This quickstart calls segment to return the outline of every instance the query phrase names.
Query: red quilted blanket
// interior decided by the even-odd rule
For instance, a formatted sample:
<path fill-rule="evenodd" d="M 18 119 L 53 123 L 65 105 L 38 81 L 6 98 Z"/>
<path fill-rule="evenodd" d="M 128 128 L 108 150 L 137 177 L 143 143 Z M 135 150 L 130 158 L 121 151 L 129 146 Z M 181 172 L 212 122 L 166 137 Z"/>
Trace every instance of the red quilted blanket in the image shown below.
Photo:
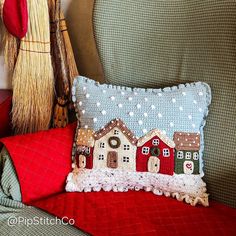
<path fill-rule="evenodd" d="M 195 207 L 188 205 L 171 198 L 167 198 L 163 196 L 157 196 L 152 193 L 140 191 L 138 192 L 130 191 L 125 193 L 103 192 L 81 193 L 67 193 L 61 194 L 39 201 L 33 203 L 33 205 L 42 209 L 56 216 L 62 217 L 66 216 L 70 219 L 74 219 L 76 226 L 93 235 L 104 236 L 109 235 L 113 236 L 132 235 L 141 235 L 146 236 L 161 235 L 159 236 L 174 235 L 184 236 L 195 235 L 215 235 L 226 235 L 224 236 L 236 235 L 236 210 L 214 202 L 210 202 L 210 207 L 206 208 L 201 206 Z"/>
<path fill-rule="evenodd" d="M 65 182 L 67 175 L 71 170 L 71 151 L 74 133 L 75 129 L 75 125 L 71 125 L 63 129 L 55 129 L 32 134 L 13 137 L 0 140 L 7 148 L 13 161 L 20 184 L 23 202 L 40 208 L 52 214 L 61 218 L 65 216 L 75 220 L 75 226 L 93 235 L 103 236 L 108 235 L 116 236 L 127 235 L 208 235 L 236 235 L 236 210 L 214 202 L 210 202 L 210 208 L 200 207 L 193 207 L 173 199 L 155 195 L 151 193 L 141 191 L 139 192 L 130 191 L 125 193 L 104 192 L 80 193 L 64 193 Z"/>

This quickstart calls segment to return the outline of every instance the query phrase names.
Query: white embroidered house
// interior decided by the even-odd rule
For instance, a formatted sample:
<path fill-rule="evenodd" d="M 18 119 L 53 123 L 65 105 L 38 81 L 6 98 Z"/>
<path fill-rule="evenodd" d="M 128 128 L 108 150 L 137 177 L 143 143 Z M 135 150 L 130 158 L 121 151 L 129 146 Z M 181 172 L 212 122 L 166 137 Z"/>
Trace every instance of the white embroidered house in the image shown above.
<path fill-rule="evenodd" d="M 115 119 L 110 122 L 102 129 L 96 132 L 94 135 L 95 142 L 93 156 L 94 160 L 93 161 L 93 169 L 104 168 L 110 168 L 117 169 L 115 168 L 126 170 L 136 171 L 136 152 L 137 146 L 136 148 L 137 139 L 135 136 L 120 119 Z"/>

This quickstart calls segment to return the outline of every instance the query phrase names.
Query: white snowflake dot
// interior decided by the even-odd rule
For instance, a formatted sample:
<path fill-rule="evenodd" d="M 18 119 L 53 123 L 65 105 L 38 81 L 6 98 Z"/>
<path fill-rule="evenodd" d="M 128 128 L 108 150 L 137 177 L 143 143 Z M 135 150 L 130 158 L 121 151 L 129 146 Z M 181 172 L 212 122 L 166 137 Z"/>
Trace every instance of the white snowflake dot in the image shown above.
<path fill-rule="evenodd" d="M 139 104 L 138 103 L 136 107 L 139 109 L 141 108 L 141 105 Z"/>
<path fill-rule="evenodd" d="M 199 96 L 203 96 L 203 92 L 199 92 Z"/>
<path fill-rule="evenodd" d="M 97 118 L 93 118 L 93 122 L 96 123 L 97 122 Z"/>
<path fill-rule="evenodd" d="M 106 115 L 106 111 L 104 110 L 103 109 L 101 113 L 103 114 L 101 115 Z"/>
<path fill-rule="evenodd" d="M 85 110 L 82 110 L 82 114 L 85 114 Z"/>
<path fill-rule="evenodd" d="M 145 135 L 147 133 L 147 129 L 144 129 L 142 130 Z"/>
<path fill-rule="evenodd" d="M 97 107 L 98 107 L 102 104 L 99 102 L 96 103 Z"/>
<path fill-rule="evenodd" d="M 121 95 L 125 95 L 125 94 L 122 90 Z"/>
<path fill-rule="evenodd" d="M 142 122 L 144 121 L 140 120 L 138 121 L 139 125 L 142 125 L 144 123 Z"/>
<path fill-rule="evenodd" d="M 84 91 L 88 88 L 85 87 L 83 87 L 83 91 Z"/>
<path fill-rule="evenodd" d="M 129 114 L 131 117 L 134 116 L 134 112 L 129 112 Z"/>
<path fill-rule="evenodd" d="M 192 127 L 195 128 L 197 126 L 194 124 L 192 124 Z"/>
<path fill-rule="evenodd" d="M 89 98 L 90 96 L 90 94 L 88 92 L 86 95 L 86 98 Z"/>
<path fill-rule="evenodd" d="M 182 92 L 182 95 L 185 96 L 186 96 L 186 92 Z"/>
<path fill-rule="evenodd" d="M 145 97 L 144 99 L 147 103 L 148 100 L 149 99 Z"/>
<path fill-rule="evenodd" d="M 85 125 L 84 128 L 87 129 L 88 129 L 88 125 Z"/>
<path fill-rule="evenodd" d="M 194 102 L 192 103 L 197 104 L 197 101 L 195 100 L 192 101 Z"/>
<path fill-rule="evenodd" d="M 192 120 L 192 115 L 188 115 L 188 119 Z"/>
<path fill-rule="evenodd" d="M 164 130 L 163 129 L 162 134 L 166 134 L 166 131 Z"/>
<path fill-rule="evenodd" d="M 132 97 L 128 97 L 128 100 L 131 101 L 134 99 Z"/>
<path fill-rule="evenodd" d="M 158 113 L 158 117 L 161 118 L 162 118 L 162 114 L 160 113 Z"/>
<path fill-rule="evenodd" d="M 204 110 L 201 108 L 198 109 L 200 113 L 201 112 Z"/>
<path fill-rule="evenodd" d="M 176 99 L 174 97 L 172 100 L 173 103 L 176 103 Z"/>
<path fill-rule="evenodd" d="M 170 122 L 170 127 L 174 127 L 174 123 L 172 122 Z"/>
<path fill-rule="evenodd" d="M 180 111 L 183 111 L 183 107 L 181 105 L 179 108 Z"/>
<path fill-rule="evenodd" d="M 151 109 L 154 110 L 156 108 L 155 105 L 151 105 Z"/>
<path fill-rule="evenodd" d="M 109 98 L 113 101 L 116 99 L 114 98 L 116 97 L 112 96 Z"/>
<path fill-rule="evenodd" d="M 158 93 L 158 96 L 161 97 L 162 95 L 162 93 Z"/>
<path fill-rule="evenodd" d="M 121 108 L 124 106 L 120 103 L 119 105 L 118 103 L 118 107 Z"/>
<path fill-rule="evenodd" d="M 82 106 L 82 101 L 80 101 L 79 104 L 79 106 Z"/>
<path fill-rule="evenodd" d="M 137 95 L 139 94 L 136 92 L 134 92 L 135 97 Z"/>
<path fill-rule="evenodd" d="M 148 115 L 145 111 L 144 116 L 144 117 L 148 117 Z"/>

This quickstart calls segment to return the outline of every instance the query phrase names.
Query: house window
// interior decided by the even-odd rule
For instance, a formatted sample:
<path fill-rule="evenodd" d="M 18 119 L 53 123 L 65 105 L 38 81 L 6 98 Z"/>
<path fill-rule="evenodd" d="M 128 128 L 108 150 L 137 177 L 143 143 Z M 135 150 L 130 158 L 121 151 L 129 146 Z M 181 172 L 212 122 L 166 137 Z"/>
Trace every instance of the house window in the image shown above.
<path fill-rule="evenodd" d="M 129 162 L 130 161 L 129 157 L 123 157 L 123 162 Z"/>
<path fill-rule="evenodd" d="M 101 142 L 99 145 L 100 148 L 105 148 L 105 143 Z"/>
<path fill-rule="evenodd" d="M 170 155 L 170 150 L 168 148 L 164 148 L 163 151 L 163 156 L 165 157 L 169 157 Z"/>
<path fill-rule="evenodd" d="M 148 155 L 149 153 L 149 147 L 143 147 L 142 150 L 142 154 Z"/>
<path fill-rule="evenodd" d="M 183 151 L 178 151 L 177 154 L 177 158 L 179 159 L 183 159 L 184 153 L 183 155 Z"/>
<path fill-rule="evenodd" d="M 186 152 L 185 157 L 187 159 L 191 159 L 191 152 Z"/>
<path fill-rule="evenodd" d="M 119 130 L 114 130 L 114 135 L 118 135 L 119 134 Z"/>
<path fill-rule="evenodd" d="M 124 150 L 130 150 L 130 145 L 126 144 L 124 144 Z"/>
<path fill-rule="evenodd" d="M 154 139 L 153 138 L 152 143 L 154 146 L 158 146 L 159 144 L 159 139 Z"/>
<path fill-rule="evenodd" d="M 199 155 L 198 152 L 194 152 L 193 154 L 193 158 L 194 160 L 198 160 L 199 159 Z"/>
<path fill-rule="evenodd" d="M 103 154 L 99 154 L 98 159 L 99 160 L 104 160 L 104 155 Z"/>

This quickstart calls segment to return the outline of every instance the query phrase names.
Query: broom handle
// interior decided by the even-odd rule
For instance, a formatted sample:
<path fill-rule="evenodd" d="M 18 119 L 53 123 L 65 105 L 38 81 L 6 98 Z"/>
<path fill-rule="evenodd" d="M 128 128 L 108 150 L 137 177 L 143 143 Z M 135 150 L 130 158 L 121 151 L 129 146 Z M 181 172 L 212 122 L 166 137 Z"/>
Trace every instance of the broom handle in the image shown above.
<path fill-rule="evenodd" d="M 65 63 L 65 59 L 64 55 L 62 51 L 62 49 L 60 46 L 58 47 L 60 60 L 61 63 L 62 79 L 64 87 L 64 93 L 65 97 L 68 97 L 70 88 L 69 87 L 68 77 L 68 73 L 66 69 Z M 56 28 L 56 36 L 58 44 L 58 45 L 62 45 L 61 33 L 60 28 L 60 18 L 61 4 L 61 0 L 56 0 L 56 9 L 55 20 L 57 25 Z"/>

